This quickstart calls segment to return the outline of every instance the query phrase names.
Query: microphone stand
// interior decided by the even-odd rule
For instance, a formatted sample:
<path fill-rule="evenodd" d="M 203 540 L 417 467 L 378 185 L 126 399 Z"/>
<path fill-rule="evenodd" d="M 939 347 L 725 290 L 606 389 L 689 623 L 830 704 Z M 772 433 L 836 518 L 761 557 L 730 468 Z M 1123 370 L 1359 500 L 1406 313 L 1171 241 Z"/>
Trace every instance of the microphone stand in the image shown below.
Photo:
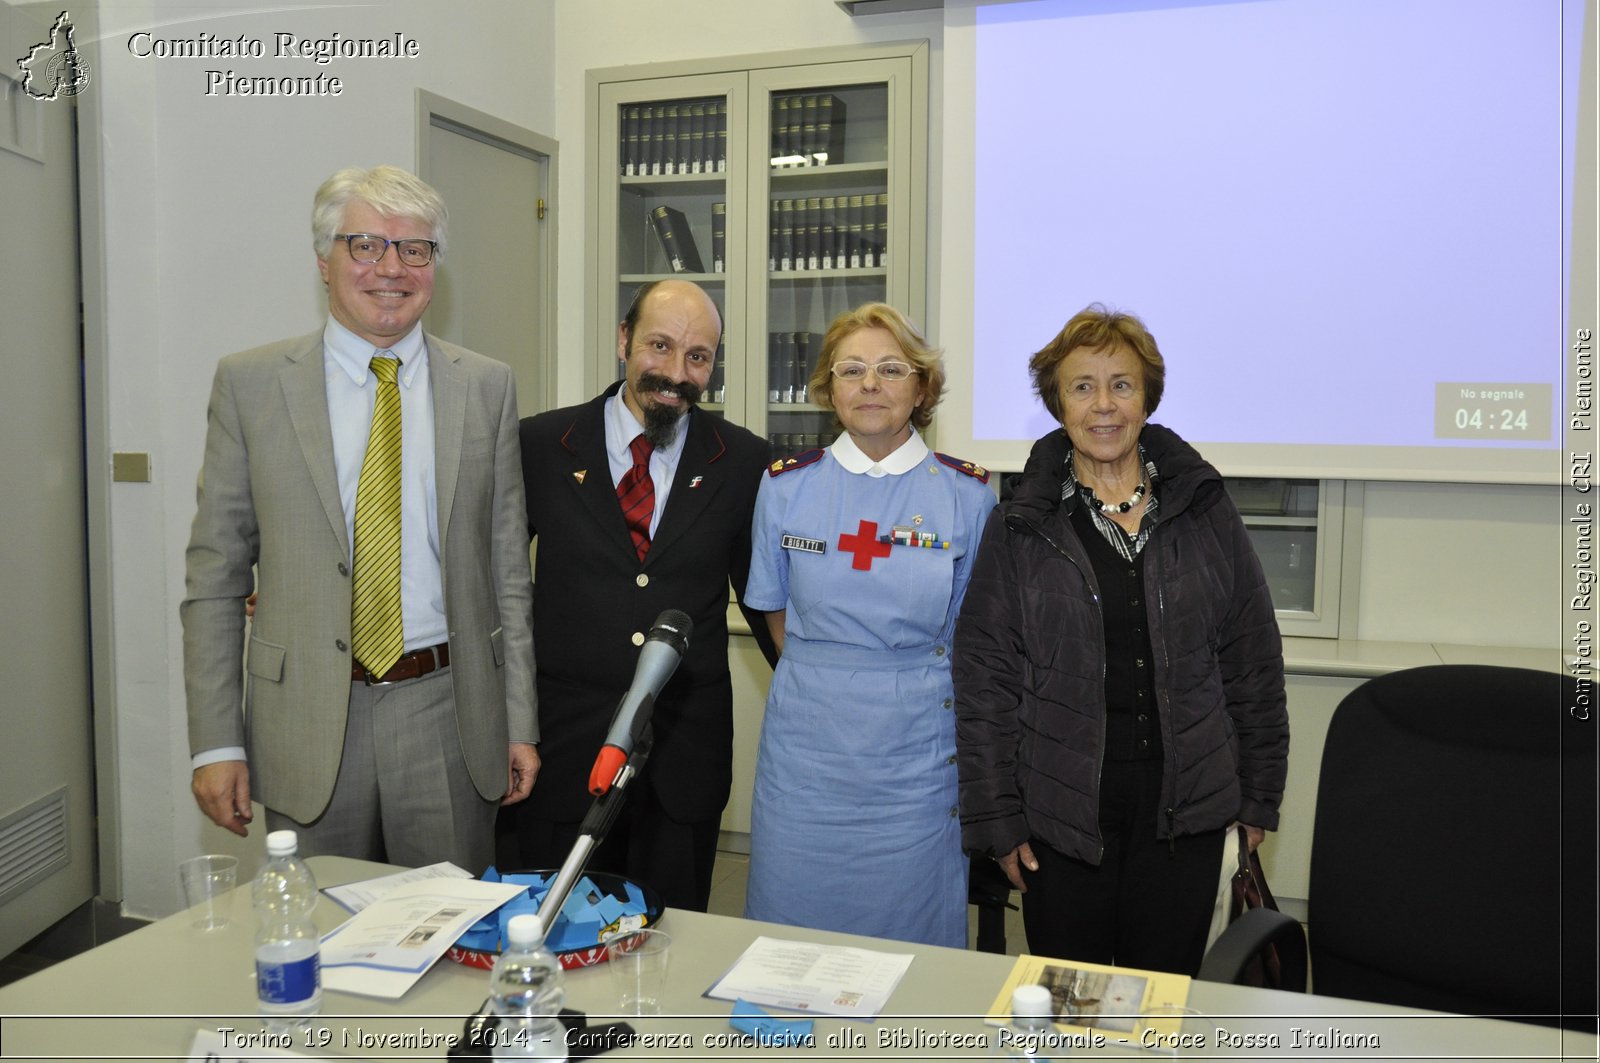
<path fill-rule="evenodd" d="M 654 706 L 654 695 L 648 695 L 640 704 L 638 717 L 644 721 L 626 761 L 605 793 L 596 798 L 580 827 L 580 834 L 551 884 L 537 913 L 542 934 L 548 934 L 592 853 L 601 843 L 613 825 L 627 796 L 629 786 L 642 772 L 653 746 L 653 730 L 649 722 Z"/>
<path fill-rule="evenodd" d="M 542 936 L 547 936 L 589 859 L 614 824 L 627 795 L 629 785 L 641 775 L 653 746 L 653 729 L 650 722 L 655 698 L 646 694 L 637 711 L 632 750 L 606 790 L 595 799 L 580 828 L 580 835 L 560 868 L 536 914 Z M 563 1008 L 559 1019 L 568 1030 L 567 1049 L 569 1059 L 589 1059 L 607 1051 L 632 1045 L 637 1035 L 630 1025 L 622 1022 L 589 1027 L 584 1013 Z M 477 1014 L 467 1017 L 462 1038 L 446 1052 L 448 1058 L 491 1059 L 493 1032 L 498 1023 L 487 999 Z"/>

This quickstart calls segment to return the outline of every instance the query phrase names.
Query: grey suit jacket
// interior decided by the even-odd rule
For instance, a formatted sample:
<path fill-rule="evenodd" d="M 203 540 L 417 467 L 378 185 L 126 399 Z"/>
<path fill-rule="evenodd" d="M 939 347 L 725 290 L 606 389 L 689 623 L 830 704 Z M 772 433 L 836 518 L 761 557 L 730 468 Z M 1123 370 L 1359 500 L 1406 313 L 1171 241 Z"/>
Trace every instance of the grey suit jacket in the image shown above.
<path fill-rule="evenodd" d="M 337 487 L 325 387 L 322 330 L 230 356 L 219 363 L 209 404 L 206 450 L 186 563 L 186 597 L 180 608 L 191 752 L 244 744 L 249 754 L 253 798 L 298 821 L 310 822 L 328 805 L 342 756 L 352 671 L 350 547 Z M 514 381 L 508 366 L 428 336 L 429 367 L 434 406 L 437 512 L 458 732 L 464 758 L 480 795 L 496 799 L 506 791 L 508 742 L 538 740 L 533 685 L 530 572 Z M 246 655 L 243 603 L 253 589 L 260 593 Z"/>

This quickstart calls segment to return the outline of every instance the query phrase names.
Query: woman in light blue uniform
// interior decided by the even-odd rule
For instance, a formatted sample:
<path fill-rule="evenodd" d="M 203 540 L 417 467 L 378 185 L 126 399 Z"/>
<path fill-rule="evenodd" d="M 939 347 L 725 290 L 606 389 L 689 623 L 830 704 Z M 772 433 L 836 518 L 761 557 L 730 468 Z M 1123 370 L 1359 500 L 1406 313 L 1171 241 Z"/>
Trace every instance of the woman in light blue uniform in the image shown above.
<path fill-rule="evenodd" d="M 834 409 L 845 431 L 831 446 L 773 463 L 757 497 L 747 605 L 764 612 L 782 654 L 770 688 L 756 769 L 746 918 L 957 947 L 966 946 L 967 859 L 961 850 L 950 647 L 954 625 L 987 515 L 996 503 L 985 469 L 929 450 L 916 429 L 926 427 L 944 386 L 943 364 L 912 323 L 892 307 L 874 302 L 842 315 L 830 325 L 810 387 L 815 402 Z"/>

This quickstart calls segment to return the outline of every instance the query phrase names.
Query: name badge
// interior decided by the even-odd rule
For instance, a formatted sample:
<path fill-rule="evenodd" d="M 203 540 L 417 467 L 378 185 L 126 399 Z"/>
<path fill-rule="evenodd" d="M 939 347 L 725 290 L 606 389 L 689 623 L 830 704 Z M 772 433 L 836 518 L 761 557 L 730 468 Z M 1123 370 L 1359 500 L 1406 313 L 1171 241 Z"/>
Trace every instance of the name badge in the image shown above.
<path fill-rule="evenodd" d="M 826 550 L 826 544 L 824 540 L 807 538 L 789 534 L 784 534 L 781 539 L 780 544 L 783 549 L 792 550 L 816 554 L 824 554 Z"/>

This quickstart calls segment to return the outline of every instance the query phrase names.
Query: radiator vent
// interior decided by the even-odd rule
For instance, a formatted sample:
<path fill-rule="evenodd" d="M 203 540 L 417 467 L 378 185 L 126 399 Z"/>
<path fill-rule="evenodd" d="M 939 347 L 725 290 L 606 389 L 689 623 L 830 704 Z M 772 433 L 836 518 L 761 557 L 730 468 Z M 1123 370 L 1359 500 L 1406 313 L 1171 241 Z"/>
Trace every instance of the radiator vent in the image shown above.
<path fill-rule="evenodd" d="M 70 859 L 67 832 L 67 788 L 63 787 L 0 819 L 0 905 L 4 905 L 19 893 L 68 864 Z"/>

